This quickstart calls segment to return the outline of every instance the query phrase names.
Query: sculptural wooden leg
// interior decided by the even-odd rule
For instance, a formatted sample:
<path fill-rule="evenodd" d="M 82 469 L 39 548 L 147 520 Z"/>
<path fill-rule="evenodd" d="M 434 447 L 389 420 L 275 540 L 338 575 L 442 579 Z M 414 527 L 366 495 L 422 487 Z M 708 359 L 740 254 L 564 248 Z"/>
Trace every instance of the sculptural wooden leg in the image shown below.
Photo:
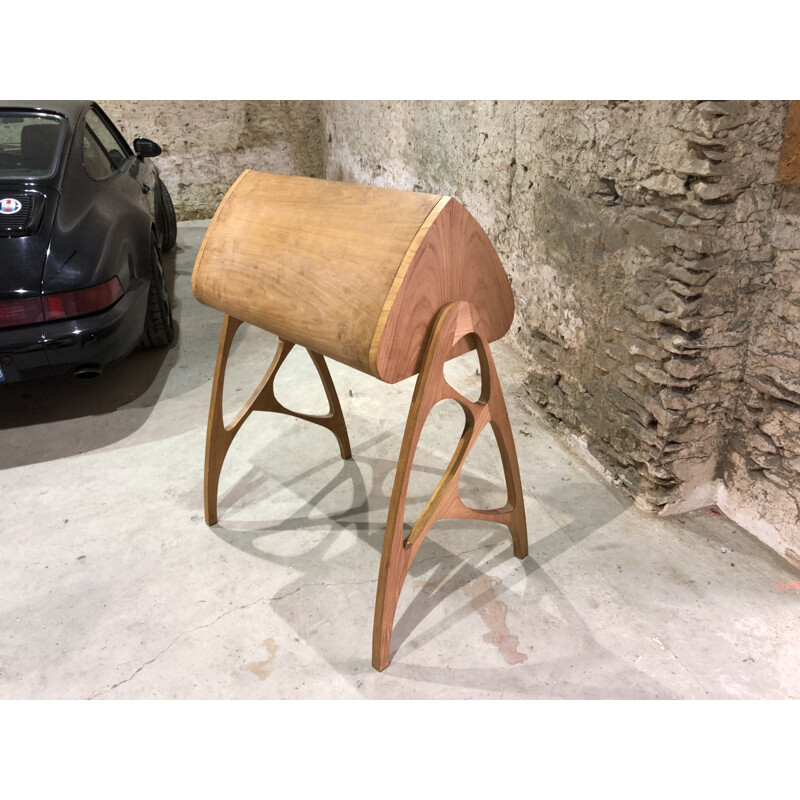
<path fill-rule="evenodd" d="M 217 500 L 220 473 L 228 450 L 239 429 L 253 411 L 269 411 L 288 415 L 318 424 L 332 431 L 338 440 L 341 455 L 343 459 L 351 459 L 351 449 L 342 410 L 325 360 L 320 354 L 307 350 L 323 383 L 330 410 L 326 415 L 309 415 L 289 410 L 277 401 L 274 392 L 274 380 L 279 369 L 295 344 L 280 339 L 274 358 L 263 379 L 231 423 L 224 425 L 222 408 L 224 377 L 231 346 L 236 332 L 243 322 L 226 314 L 223 322 L 212 390 L 206 440 L 204 488 L 205 523 L 212 525 L 218 521 Z"/>
<path fill-rule="evenodd" d="M 389 664 L 392 626 L 402 586 L 409 568 L 425 536 L 436 521 L 451 518 L 475 519 L 502 523 L 510 529 L 515 557 L 524 558 L 528 552 L 527 532 L 521 483 L 512 432 L 500 384 L 486 338 L 481 334 L 481 324 L 473 305 L 460 300 L 443 307 L 435 320 L 414 392 L 400 453 L 388 514 L 379 574 L 373 633 L 373 666 L 381 671 Z M 453 456 L 438 485 L 407 538 L 403 538 L 403 516 L 414 454 L 428 414 L 437 403 L 445 399 L 455 399 L 465 412 L 466 424 Z M 507 488 L 507 503 L 500 508 L 485 510 L 472 509 L 464 504 L 459 497 L 459 478 L 468 454 L 487 424 L 492 425 L 501 456 Z M 481 394 L 477 402 L 470 402 L 449 385 L 444 377 L 443 367 L 454 345 L 466 336 L 470 336 L 479 356 L 482 380 Z"/>

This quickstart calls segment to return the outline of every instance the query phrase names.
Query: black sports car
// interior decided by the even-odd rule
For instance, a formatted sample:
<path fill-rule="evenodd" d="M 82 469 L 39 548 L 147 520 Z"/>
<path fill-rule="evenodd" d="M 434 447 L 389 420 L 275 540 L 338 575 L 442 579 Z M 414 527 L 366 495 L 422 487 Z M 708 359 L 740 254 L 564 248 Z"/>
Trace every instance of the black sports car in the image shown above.
<path fill-rule="evenodd" d="M 121 359 L 140 343 L 147 347 L 164 346 L 173 341 L 173 323 L 160 255 L 174 246 L 176 237 L 175 213 L 170 196 L 150 158 L 160 155 L 161 147 L 147 139 L 135 139 L 132 149 L 97 104 L 85 101 L 0 101 L 0 383 L 70 373 L 80 377 L 97 376 L 104 366 Z"/>

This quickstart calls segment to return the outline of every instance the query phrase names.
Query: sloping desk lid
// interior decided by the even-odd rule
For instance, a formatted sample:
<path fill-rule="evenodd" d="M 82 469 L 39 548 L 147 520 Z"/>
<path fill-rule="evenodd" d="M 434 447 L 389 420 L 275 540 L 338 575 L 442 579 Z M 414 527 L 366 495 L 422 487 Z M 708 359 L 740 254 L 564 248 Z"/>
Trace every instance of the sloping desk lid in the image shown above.
<path fill-rule="evenodd" d="M 512 292 L 498 256 L 481 227 L 459 202 L 451 197 L 246 170 L 224 196 L 209 227 L 197 257 L 192 278 L 192 290 L 198 301 L 392 384 L 418 372 L 433 319 L 444 304 L 465 299 L 477 308 L 488 342 L 501 338 L 511 325 L 514 309 Z M 467 352 L 468 343 L 452 354 Z"/>

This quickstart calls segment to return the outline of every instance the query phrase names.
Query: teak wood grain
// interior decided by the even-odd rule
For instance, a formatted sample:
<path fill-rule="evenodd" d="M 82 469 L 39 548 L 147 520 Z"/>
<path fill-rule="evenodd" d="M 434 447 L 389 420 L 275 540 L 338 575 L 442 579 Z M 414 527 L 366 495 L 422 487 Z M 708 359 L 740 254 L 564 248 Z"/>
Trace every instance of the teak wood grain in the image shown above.
<path fill-rule="evenodd" d="M 507 525 L 511 534 L 514 555 L 521 559 L 529 553 L 521 482 L 512 432 L 499 380 L 482 323 L 474 307 L 462 301 L 445 305 L 437 316 L 429 338 L 421 370 L 416 383 L 399 456 L 384 536 L 377 591 L 373 632 L 372 666 L 381 672 L 389 663 L 392 627 L 399 598 L 406 575 L 424 539 L 435 522 L 445 519 L 474 519 Z M 456 400 L 465 413 L 465 427 L 450 462 L 434 492 L 408 535 L 404 538 L 404 511 L 414 455 L 426 420 L 432 408 L 439 402 L 448 399 Z M 459 477 L 470 452 L 487 424 L 493 429 L 501 457 L 507 489 L 507 502 L 500 508 L 484 510 L 467 507 L 459 497 Z M 482 381 L 481 395 L 476 402 L 470 401 L 452 387 L 444 378 L 444 366 L 450 355 L 462 342 L 477 350 Z"/>
<path fill-rule="evenodd" d="M 324 357 L 330 357 L 391 384 L 419 373 L 402 443 L 388 514 L 378 579 L 373 636 L 373 667 L 382 671 L 389 663 L 393 621 L 406 574 L 433 523 L 443 519 L 472 519 L 503 524 L 509 528 L 516 557 L 524 558 L 528 547 L 522 489 L 512 431 L 489 343 L 503 336 L 511 324 L 515 307 L 506 274 L 486 234 L 462 205 L 450 197 L 247 171 L 234 183 L 218 208 L 197 257 L 191 285 L 197 299 L 224 313 L 208 418 L 204 483 L 206 523 L 217 524 L 219 479 L 226 455 L 239 429 L 254 410 L 286 414 L 327 427 L 337 438 L 342 458 L 352 457 L 342 410 Z M 444 399 L 455 400 L 465 412 L 465 428 L 439 484 L 408 536 L 404 538 L 403 517 L 414 454 L 427 416 L 434 405 Z M 234 336 L 244 321 L 278 335 L 278 349 L 260 384 L 230 424 L 224 425 L 222 410 L 224 378 Z M 486 426 L 492 429 L 501 455 L 508 500 L 501 508 L 483 510 L 467 507 L 459 497 L 458 482 L 468 454 Z M 305 415 L 284 408 L 274 396 L 274 379 L 295 344 L 309 350 L 331 406 L 327 415 Z M 470 402 L 445 381 L 443 369 L 447 359 L 476 348 L 482 377 L 481 397 Z"/>
<path fill-rule="evenodd" d="M 296 417 L 328 428 L 336 436 L 343 459 L 351 459 L 351 448 L 341 407 L 328 369 L 323 357 L 312 351 L 308 351 L 322 382 L 329 405 L 329 411 L 323 415 L 309 415 L 289 410 L 278 401 L 274 392 L 274 384 L 278 371 L 295 345 L 280 339 L 272 362 L 263 378 L 248 400 L 228 425 L 224 424 L 223 411 L 224 381 L 227 363 L 235 334 L 243 322 L 226 314 L 223 320 L 212 391 L 207 428 L 204 477 L 204 499 L 205 521 L 209 526 L 218 523 L 218 490 L 221 471 L 227 453 L 237 433 L 253 411 L 274 412 Z"/>

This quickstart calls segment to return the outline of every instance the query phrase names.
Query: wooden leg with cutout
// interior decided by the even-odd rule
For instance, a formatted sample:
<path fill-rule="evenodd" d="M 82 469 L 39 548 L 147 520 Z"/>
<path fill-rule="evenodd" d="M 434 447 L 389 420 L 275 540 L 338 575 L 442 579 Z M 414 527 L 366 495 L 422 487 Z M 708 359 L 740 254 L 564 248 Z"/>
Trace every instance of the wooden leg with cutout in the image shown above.
<path fill-rule="evenodd" d="M 307 350 L 323 383 L 329 406 L 329 412 L 324 415 L 309 415 L 291 411 L 278 402 L 274 393 L 274 380 L 278 371 L 294 346 L 291 342 L 279 339 L 278 347 L 272 362 L 260 384 L 230 424 L 224 425 L 222 407 L 224 379 L 228 358 L 235 334 L 243 322 L 226 314 L 223 322 L 212 390 L 206 440 L 204 487 L 205 521 L 210 526 L 218 521 L 217 504 L 220 473 L 228 450 L 239 429 L 253 411 L 267 411 L 284 414 L 318 424 L 332 431 L 338 440 L 341 455 L 343 459 L 351 459 L 351 449 L 342 410 L 325 360 L 320 354 Z"/>
<path fill-rule="evenodd" d="M 388 514 L 379 574 L 373 633 L 373 666 L 380 671 L 389 665 L 392 627 L 398 601 L 407 572 L 425 536 L 436 521 L 453 518 L 474 519 L 501 523 L 509 527 L 515 557 L 524 558 L 528 552 L 527 532 L 521 483 L 513 437 L 505 403 L 494 363 L 476 311 L 470 303 L 459 301 L 444 306 L 435 320 L 415 388 L 403 439 Z M 433 406 L 445 399 L 454 399 L 465 412 L 466 424 L 453 456 L 438 485 L 407 538 L 403 537 L 403 517 L 413 458 L 426 419 Z M 458 490 L 460 474 L 470 451 L 487 423 L 492 426 L 501 456 L 507 488 L 507 502 L 503 507 L 489 510 L 472 509 L 461 501 Z M 454 346 L 464 337 L 469 337 L 478 354 L 482 379 L 481 394 L 477 402 L 470 402 L 446 382 L 443 367 Z"/>

